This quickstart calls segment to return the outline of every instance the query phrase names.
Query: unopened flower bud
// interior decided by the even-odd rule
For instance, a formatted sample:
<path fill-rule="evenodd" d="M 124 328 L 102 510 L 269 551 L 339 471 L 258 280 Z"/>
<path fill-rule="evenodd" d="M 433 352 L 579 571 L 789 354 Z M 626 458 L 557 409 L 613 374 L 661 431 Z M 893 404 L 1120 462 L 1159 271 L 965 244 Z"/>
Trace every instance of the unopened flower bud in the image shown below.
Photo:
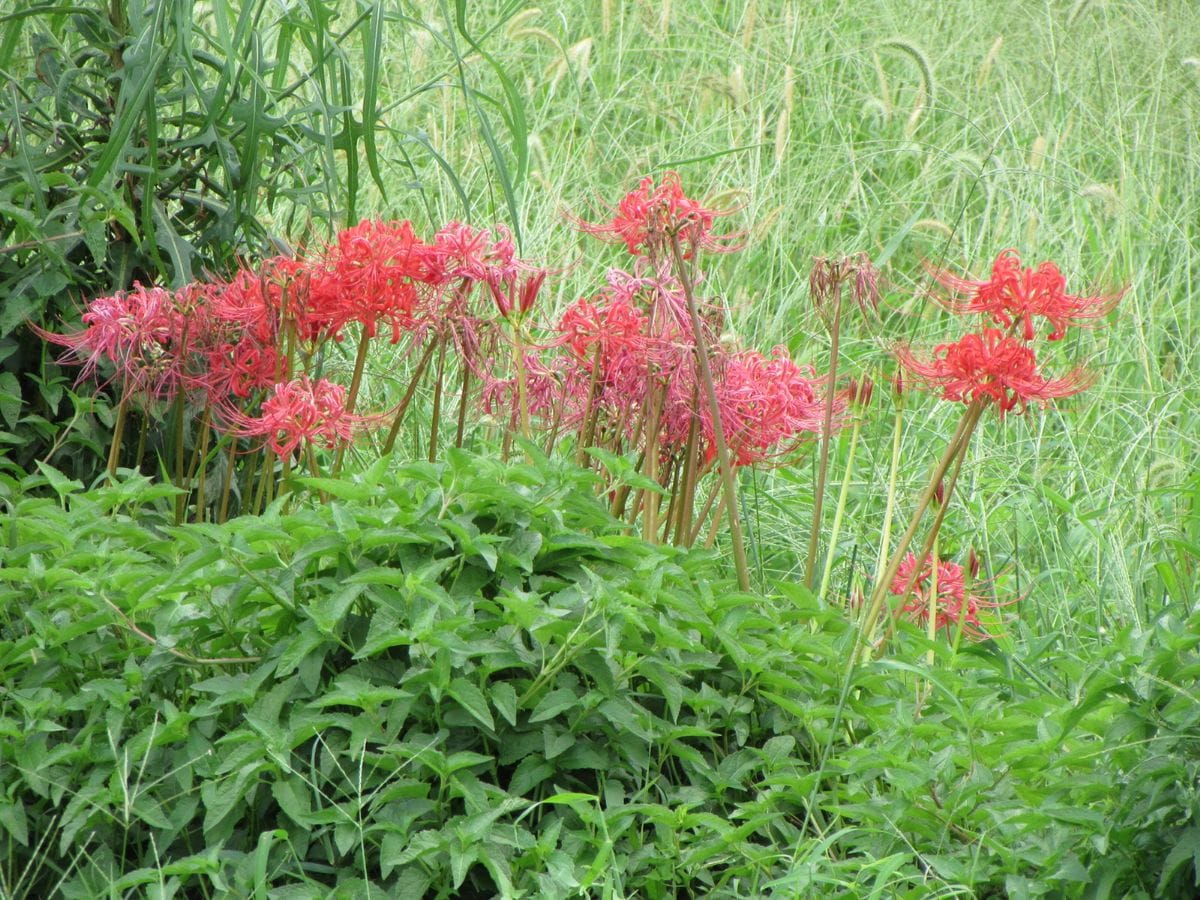
<path fill-rule="evenodd" d="M 968 553 L 968 570 L 973 580 L 977 578 L 980 570 L 980 559 L 975 549 L 971 547 Z"/>
<path fill-rule="evenodd" d="M 861 380 L 853 379 L 850 380 L 850 396 L 851 402 L 861 407 L 865 407 L 869 405 L 873 392 L 873 380 L 868 376 L 864 376 Z"/>
<path fill-rule="evenodd" d="M 945 501 L 945 490 L 944 481 L 939 481 L 934 493 L 934 499 L 939 507 L 943 505 Z"/>
<path fill-rule="evenodd" d="M 488 279 L 487 283 L 492 297 L 500 313 L 504 318 L 508 318 L 512 308 L 512 303 L 510 298 L 503 292 L 495 279 Z"/>
<path fill-rule="evenodd" d="M 903 397 L 905 390 L 905 385 L 902 370 L 898 368 L 892 376 L 891 383 L 893 398 L 898 401 Z"/>
<path fill-rule="evenodd" d="M 519 302 L 519 309 L 522 314 L 527 313 L 532 307 L 548 272 L 544 269 L 539 269 L 525 280 L 520 289 Z"/>

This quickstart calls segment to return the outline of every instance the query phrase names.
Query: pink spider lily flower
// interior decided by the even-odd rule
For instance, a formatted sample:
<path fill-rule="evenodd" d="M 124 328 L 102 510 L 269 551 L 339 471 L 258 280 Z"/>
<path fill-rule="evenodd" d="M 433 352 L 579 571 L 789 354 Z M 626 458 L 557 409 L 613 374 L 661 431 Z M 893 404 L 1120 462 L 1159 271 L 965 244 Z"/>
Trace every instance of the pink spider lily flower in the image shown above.
<path fill-rule="evenodd" d="M 1020 325 L 1022 338 L 1028 343 L 1035 336 L 1034 317 L 1042 317 L 1050 326 L 1049 340 L 1058 340 L 1065 336 L 1066 328 L 1104 317 L 1115 307 L 1123 293 L 1084 296 L 1067 294 L 1065 277 L 1053 262 L 1043 262 L 1035 268 L 1022 268 L 1018 251 L 1008 248 L 999 254 L 993 265 L 990 279 L 978 281 L 960 277 L 945 270 L 926 265 L 927 269 L 938 282 L 955 294 L 945 302 L 957 314 L 982 313 L 1007 330 Z"/>
<path fill-rule="evenodd" d="M 984 640 L 994 636 L 988 632 L 980 617 L 981 613 L 999 610 L 1018 601 L 998 602 L 982 591 L 966 589 L 966 581 L 963 567 L 953 562 L 942 560 L 936 563 L 935 629 L 953 634 L 961 627 L 964 634 L 974 640 Z M 890 587 L 890 593 L 903 598 L 896 615 L 906 617 L 921 627 L 926 627 L 929 621 L 930 595 L 933 586 L 935 559 L 927 559 L 922 571 L 915 580 L 908 595 L 904 597 L 904 591 L 916 568 L 916 556 L 910 552 L 903 559 Z"/>
<path fill-rule="evenodd" d="M 126 394 L 167 400 L 187 385 L 191 352 L 203 339 L 207 321 L 204 315 L 194 311 L 190 314 L 180 307 L 183 298 L 189 306 L 196 301 L 191 289 L 178 292 L 135 284 L 132 289 L 91 301 L 82 317 L 83 330 L 59 335 L 36 327 L 37 334 L 51 342 L 67 349 L 60 362 L 82 364 L 80 381 L 95 376 L 102 364 L 111 364 L 115 370 L 112 377 Z"/>
<path fill-rule="evenodd" d="M 981 332 L 967 334 L 957 342 L 937 345 L 930 360 L 921 360 L 905 345 L 898 346 L 894 351 L 902 367 L 928 386 L 939 389 L 943 400 L 967 403 L 977 400 L 997 404 L 1001 418 L 1016 407 L 1022 412 L 1031 401 L 1046 401 L 1070 396 L 1086 388 L 1092 379 L 1079 367 L 1061 378 L 1049 379 L 1040 374 L 1034 352 L 1022 341 L 995 328 L 984 328 Z"/>
<path fill-rule="evenodd" d="M 346 388 L 324 379 L 310 380 L 305 374 L 289 381 L 275 384 L 270 394 L 263 402 L 258 416 L 251 416 L 238 410 L 225 410 L 222 415 L 229 424 L 229 431 L 239 437 L 264 438 L 268 446 L 281 458 L 289 456 L 303 445 L 319 445 L 332 449 L 340 443 L 352 440 L 355 434 L 373 422 L 373 418 L 346 413 Z"/>
<path fill-rule="evenodd" d="M 769 358 L 753 350 L 723 355 L 716 364 L 719 381 L 717 385 L 718 403 L 723 431 L 735 466 L 758 464 L 789 451 L 806 435 L 819 434 L 823 426 L 824 404 L 811 369 L 800 368 L 791 360 L 785 347 L 777 346 Z M 707 460 L 715 457 L 715 427 L 705 405 L 700 410 Z M 837 398 L 835 425 L 841 424 L 845 400 Z"/>
<path fill-rule="evenodd" d="M 446 279 L 465 279 L 475 284 L 495 280 L 502 282 L 514 280 L 524 265 L 517 257 L 511 233 L 502 225 L 495 226 L 495 239 L 487 228 L 477 230 L 462 222 L 451 221 L 435 234 L 433 244 Z"/>
<path fill-rule="evenodd" d="M 672 236 L 677 235 L 688 257 L 698 249 L 712 252 L 729 252 L 738 248 L 735 235 L 717 235 L 713 233 L 714 220 L 727 212 L 706 208 L 684 194 L 678 174 L 668 170 L 657 186 L 651 177 L 643 178 L 638 188 L 627 194 L 616 206 L 613 218 L 604 223 L 591 223 L 572 217 L 573 224 L 583 232 L 605 239 L 623 243 L 631 254 L 665 257 Z"/>
<path fill-rule="evenodd" d="M 582 418 L 587 397 L 588 383 L 581 376 L 578 368 L 565 358 L 559 357 L 548 361 L 532 353 L 524 355 L 527 405 L 531 418 L 540 419 L 544 424 L 566 428 L 573 427 Z M 497 368 L 493 365 L 484 378 L 481 401 L 485 413 L 517 433 L 520 424 L 517 379 L 513 377 L 500 379 L 491 374 Z"/>

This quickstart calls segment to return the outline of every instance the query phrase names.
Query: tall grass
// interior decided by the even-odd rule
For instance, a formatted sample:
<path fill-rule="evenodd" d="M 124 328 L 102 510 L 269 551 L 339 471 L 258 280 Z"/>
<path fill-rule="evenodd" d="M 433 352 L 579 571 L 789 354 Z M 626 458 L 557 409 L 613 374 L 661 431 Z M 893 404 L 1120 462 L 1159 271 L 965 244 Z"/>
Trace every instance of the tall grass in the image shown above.
<path fill-rule="evenodd" d="M 922 259 L 977 272 L 1004 246 L 1058 261 L 1076 288 L 1130 286 L 1111 327 L 1072 341 L 1062 358 L 1087 358 L 1098 382 L 1065 410 L 989 426 L 968 464 L 961 509 L 947 531 L 952 549 L 974 542 L 1006 571 L 1006 588 L 1027 597 L 1015 635 L 1057 635 L 1071 654 L 1084 653 L 1109 627 L 1152 620 L 1169 601 L 1193 599 L 1195 511 L 1184 485 L 1197 448 L 1196 278 L 1200 229 L 1199 79 L 1189 38 L 1200 28 L 1200 10 L 1187 4 L 943 4 L 880 0 L 873 2 L 687 4 L 653 7 L 582 3 L 512 12 L 500 3 L 469 4 L 467 30 L 503 29 L 503 54 L 462 58 L 441 4 L 412 5 L 416 24 L 390 31 L 382 55 L 413 63 L 387 71 L 381 96 L 454 70 L 398 123 L 383 117 L 379 146 L 391 214 L 411 215 L 416 205 L 397 164 L 414 132 L 426 136 L 441 156 L 415 173 L 432 216 L 462 215 L 462 196 L 478 198 L 470 213 L 506 215 L 514 198 L 527 249 L 552 264 L 574 264 L 555 299 L 562 304 L 597 281 L 609 259 L 586 248 L 558 214 L 589 211 L 645 173 L 677 167 L 693 190 L 739 204 L 748 247 L 715 273 L 739 332 L 763 346 L 784 342 L 822 366 L 823 334 L 806 298 L 805 278 L 812 254 L 866 250 L 884 269 L 891 288 L 880 325 L 848 335 L 848 353 L 866 368 L 884 361 L 892 340 L 937 341 L 945 334 L 946 317 L 926 298 Z M 770 576 L 794 579 L 811 500 L 781 471 L 743 485 L 757 554 Z M 852 488 L 837 577 L 846 579 L 850 557 L 871 558 L 885 484 L 887 440 L 867 440 Z M 494 174 L 496 144 L 477 118 L 479 97 L 490 98 L 493 119 L 510 121 L 513 88 L 522 97 L 529 177 L 507 188 Z M 951 423 L 929 404 L 910 415 L 906 443 L 913 448 L 943 441 Z M 900 484 L 914 490 L 925 474 L 922 453 L 911 453 Z M 521 161 L 520 134 L 509 130 L 508 164 Z"/>

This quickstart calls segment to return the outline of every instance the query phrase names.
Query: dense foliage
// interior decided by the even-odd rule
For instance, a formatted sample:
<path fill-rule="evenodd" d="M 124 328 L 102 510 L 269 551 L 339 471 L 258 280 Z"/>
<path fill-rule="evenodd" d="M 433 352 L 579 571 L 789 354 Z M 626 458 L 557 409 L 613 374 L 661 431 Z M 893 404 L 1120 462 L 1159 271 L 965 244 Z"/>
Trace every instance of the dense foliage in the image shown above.
<path fill-rule="evenodd" d="M 5 477 L 0 715 L 0 822 L 5 850 L 0 885 L 8 897 L 96 896 L 153 890 L 159 896 L 422 896 L 646 896 L 838 893 L 856 896 L 922 896 L 930 890 L 1037 896 L 1190 895 L 1197 875 L 1196 743 L 1200 738 L 1200 618 L 1117 635 L 1090 670 L 1048 676 L 1038 652 L 1010 658 L 987 643 L 942 660 L 932 696 L 917 704 L 918 668 L 892 660 L 861 667 L 845 682 L 849 630 L 838 611 L 820 611 L 802 589 L 766 598 L 732 592 L 708 555 L 645 544 L 623 535 L 575 469 L 548 463 L 507 467 L 455 452 L 445 461 L 322 484 L 332 503 L 212 525 L 171 526 L 167 490 L 138 478 L 86 493 L 51 469 L 22 481 Z"/>

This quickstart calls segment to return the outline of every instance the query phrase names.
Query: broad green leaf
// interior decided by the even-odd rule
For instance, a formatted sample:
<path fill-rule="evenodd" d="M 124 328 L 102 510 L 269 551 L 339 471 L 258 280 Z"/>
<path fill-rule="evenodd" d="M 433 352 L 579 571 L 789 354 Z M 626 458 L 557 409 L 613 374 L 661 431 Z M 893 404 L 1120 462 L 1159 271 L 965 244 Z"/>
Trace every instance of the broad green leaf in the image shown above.
<path fill-rule="evenodd" d="M 454 699 L 479 722 L 490 730 L 495 730 L 494 720 L 488 707 L 487 701 L 480 689 L 470 682 L 462 678 L 455 678 L 451 682 L 447 692 Z"/>

